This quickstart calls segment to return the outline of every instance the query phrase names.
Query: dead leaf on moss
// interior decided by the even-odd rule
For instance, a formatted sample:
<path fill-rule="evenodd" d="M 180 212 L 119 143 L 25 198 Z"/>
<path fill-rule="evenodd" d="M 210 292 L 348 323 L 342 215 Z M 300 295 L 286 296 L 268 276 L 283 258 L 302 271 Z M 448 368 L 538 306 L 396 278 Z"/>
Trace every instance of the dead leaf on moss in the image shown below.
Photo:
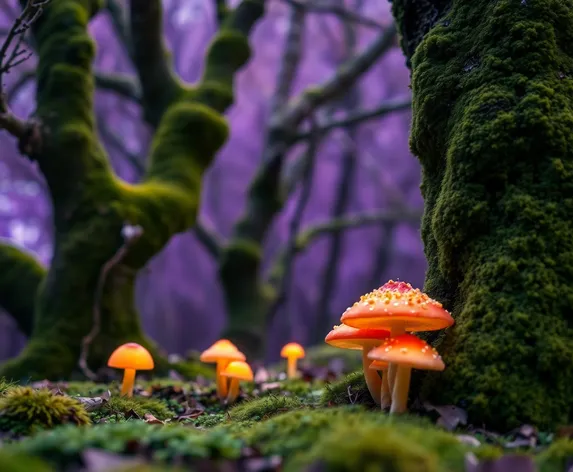
<path fill-rule="evenodd" d="M 536 472 L 537 470 L 534 460 L 531 457 L 523 455 L 509 455 L 503 456 L 498 459 L 479 461 L 473 453 L 468 453 L 465 457 L 465 472 Z"/>
<path fill-rule="evenodd" d="M 507 442 L 504 446 L 510 449 L 526 447 L 534 448 L 538 442 L 538 433 L 537 429 L 533 426 L 526 424 L 510 432 L 508 436 L 512 438 L 512 440 Z"/>
<path fill-rule="evenodd" d="M 142 419 L 140 415 L 138 415 L 133 409 L 129 409 L 124 415 L 126 420 L 127 419 Z"/>
<path fill-rule="evenodd" d="M 94 397 L 73 397 L 81 403 L 88 412 L 94 411 L 100 408 L 108 402 L 111 397 L 111 393 L 109 390 L 100 396 Z"/>
<path fill-rule="evenodd" d="M 112 469 L 134 466 L 141 466 L 145 464 L 143 460 L 136 458 L 124 456 L 99 449 L 86 449 L 82 454 L 82 461 L 84 466 L 83 471 L 88 472 L 101 472 L 108 471 Z"/>
<path fill-rule="evenodd" d="M 424 402 L 423 407 L 427 412 L 435 411 L 439 416 L 436 422 L 437 425 L 442 427 L 449 431 L 455 430 L 458 426 L 467 424 L 468 416 L 466 411 L 459 407 L 452 405 L 433 405 L 428 402 Z"/>
<path fill-rule="evenodd" d="M 144 418 L 145 422 L 149 424 L 165 424 L 165 422 L 160 420 L 150 413 L 145 413 Z"/>

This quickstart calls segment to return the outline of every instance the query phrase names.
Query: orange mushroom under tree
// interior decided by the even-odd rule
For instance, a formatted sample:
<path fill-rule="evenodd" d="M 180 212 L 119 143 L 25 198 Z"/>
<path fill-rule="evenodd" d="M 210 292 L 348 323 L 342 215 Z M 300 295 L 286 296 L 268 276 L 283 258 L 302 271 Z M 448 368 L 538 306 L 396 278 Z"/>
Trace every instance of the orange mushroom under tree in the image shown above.
<path fill-rule="evenodd" d="M 387 374 L 384 371 L 381 378 L 377 371 L 369 368 L 371 361 L 368 357 L 369 350 L 379 346 L 391 333 L 387 330 L 371 328 L 361 329 L 354 328 L 341 324 L 333 328 L 328 334 L 325 339 L 326 343 L 339 348 L 345 349 L 360 350 L 362 357 L 362 364 L 365 380 L 370 394 L 375 402 L 385 408 L 390 406 L 390 391 Z M 385 368 L 380 370 L 385 371 Z"/>

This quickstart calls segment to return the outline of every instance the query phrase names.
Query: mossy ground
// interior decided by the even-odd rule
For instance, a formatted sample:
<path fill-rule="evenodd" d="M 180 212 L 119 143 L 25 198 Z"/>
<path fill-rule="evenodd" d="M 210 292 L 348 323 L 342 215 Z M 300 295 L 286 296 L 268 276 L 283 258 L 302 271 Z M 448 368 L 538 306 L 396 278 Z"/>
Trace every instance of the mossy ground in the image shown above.
<path fill-rule="evenodd" d="M 333 382 L 324 381 L 321 376 L 333 377 L 319 366 L 314 379 L 307 370 L 305 379 L 290 381 L 278 380 L 274 371 L 269 370 L 264 381 L 244 386 L 236 405 L 223 406 L 217 400 L 212 381 L 163 379 L 137 382 L 134 398 L 120 398 L 118 383 L 100 384 L 89 382 L 37 383 L 37 391 L 57 402 L 65 400 L 82 409 L 90 424 L 80 427 L 74 424 L 57 425 L 55 421 L 38 430 L 17 428 L 18 435 L 6 435 L 0 455 L 0 469 L 4 472 L 17 472 L 21 470 L 56 471 L 90 470 L 92 461 L 108 466 L 105 470 L 127 471 L 182 470 L 264 470 L 305 471 L 318 466 L 325 471 L 464 472 L 468 456 L 478 461 L 494 461 L 509 454 L 525 454 L 541 472 L 563 472 L 573 456 L 573 440 L 564 437 L 559 439 L 550 434 L 517 432 L 504 436 L 463 427 L 451 432 L 437 426 L 434 418 L 413 414 L 399 417 L 387 415 L 376 408 L 369 397 L 360 371 L 343 376 Z M 0 391 L 0 400 L 16 394 L 21 387 L 6 385 Z"/>

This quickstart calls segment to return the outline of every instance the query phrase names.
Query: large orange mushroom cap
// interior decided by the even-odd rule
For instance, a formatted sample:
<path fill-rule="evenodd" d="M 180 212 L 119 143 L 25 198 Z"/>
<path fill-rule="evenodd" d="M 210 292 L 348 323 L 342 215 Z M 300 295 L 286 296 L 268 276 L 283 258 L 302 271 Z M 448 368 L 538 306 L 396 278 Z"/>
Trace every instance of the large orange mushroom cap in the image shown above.
<path fill-rule="evenodd" d="M 423 340 L 412 334 L 405 334 L 386 340 L 381 346 L 370 351 L 367 357 L 372 360 L 396 364 L 424 370 L 433 370 L 440 371 L 444 370 L 445 365 L 441 357 L 433 347 Z"/>
<path fill-rule="evenodd" d="M 239 351 L 235 345 L 226 339 L 222 339 L 217 341 L 200 355 L 200 362 L 213 363 L 220 361 L 245 361 L 246 359 L 245 355 Z"/>
<path fill-rule="evenodd" d="M 341 324 L 332 329 L 325 338 L 326 343 L 335 347 L 345 349 L 362 350 L 363 348 L 378 344 L 390 336 L 390 331 L 382 329 L 370 328 L 360 329 Z"/>
<path fill-rule="evenodd" d="M 281 357 L 286 358 L 297 359 L 304 358 L 305 354 L 304 348 L 298 343 L 291 342 L 283 346 L 280 353 Z"/>
<path fill-rule="evenodd" d="M 247 381 L 252 381 L 254 377 L 251 367 L 246 362 L 242 361 L 232 361 L 227 365 L 225 369 L 221 374 L 223 376 L 240 380 Z"/>
<path fill-rule="evenodd" d="M 108 366 L 114 368 L 122 369 L 145 370 L 150 370 L 154 368 L 154 362 L 152 357 L 148 350 L 136 343 L 127 343 L 118 347 L 111 355 L 108 361 Z"/>
<path fill-rule="evenodd" d="M 431 331 L 446 328 L 452 325 L 454 321 L 448 311 L 443 308 L 441 303 L 434 300 L 418 289 L 414 289 L 409 283 L 390 281 L 379 288 L 363 296 L 343 313 L 341 322 L 352 327 L 362 329 L 369 328 L 390 329 L 397 324 L 401 325 L 405 331 Z"/>

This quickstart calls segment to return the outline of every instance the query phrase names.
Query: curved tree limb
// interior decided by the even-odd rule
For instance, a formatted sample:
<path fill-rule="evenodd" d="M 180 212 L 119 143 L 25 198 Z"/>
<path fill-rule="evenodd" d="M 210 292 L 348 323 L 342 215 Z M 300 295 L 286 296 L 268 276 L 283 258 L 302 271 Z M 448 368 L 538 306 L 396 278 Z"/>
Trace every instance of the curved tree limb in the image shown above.
<path fill-rule="evenodd" d="M 260 0 L 244 0 L 230 15 L 214 39 L 207 53 L 205 71 L 197 87 L 185 90 L 179 99 L 170 105 L 161 120 L 152 144 L 149 166 L 142 183 L 128 188 L 129 196 L 138 207 L 144 209 L 145 217 L 153 221 L 141 224 L 149 237 L 148 227 L 158 228 L 159 234 L 151 234 L 156 248 L 162 247 L 173 234 L 189 229 L 196 220 L 203 173 L 227 138 L 227 124 L 222 114 L 233 103 L 233 76 L 250 58 L 248 34 L 258 19 L 264 14 L 264 4 Z"/>
<path fill-rule="evenodd" d="M 25 251 L 6 241 L 0 241 L 0 305 L 15 321 L 20 331 L 27 336 L 31 335 L 34 323 L 35 295 L 45 275 L 46 271 L 39 261 Z"/>

